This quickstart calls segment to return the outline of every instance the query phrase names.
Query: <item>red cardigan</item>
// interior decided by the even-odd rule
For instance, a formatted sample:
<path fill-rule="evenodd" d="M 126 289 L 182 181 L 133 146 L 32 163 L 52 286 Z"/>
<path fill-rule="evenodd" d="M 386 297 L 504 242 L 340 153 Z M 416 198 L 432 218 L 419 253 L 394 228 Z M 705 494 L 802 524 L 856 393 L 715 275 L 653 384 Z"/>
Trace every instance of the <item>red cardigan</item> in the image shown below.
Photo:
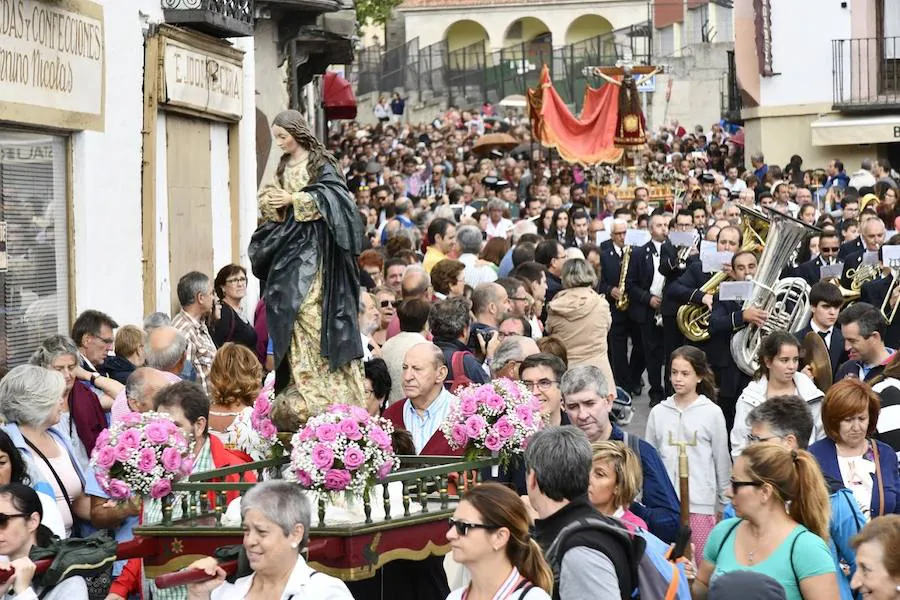
<path fill-rule="evenodd" d="M 438 428 L 433 434 L 419 454 L 424 455 L 447 456 L 462 456 L 465 449 L 452 450 L 444 434 Z M 393 404 L 386 409 L 382 416 L 392 422 L 396 429 L 401 429 L 408 430 L 403 418 L 403 410 L 406 404 L 410 400 L 404 399 Z"/>
<path fill-rule="evenodd" d="M 110 589 L 110 593 L 118 595 L 123 598 L 128 598 L 130 594 L 141 594 L 143 577 L 142 572 L 142 560 L 138 558 L 128 560 L 119 576 L 113 582 Z M 251 458 L 243 452 L 226 448 L 221 440 L 216 435 L 209 435 L 210 449 L 211 458 L 216 469 L 244 464 L 251 462 Z M 244 472 L 243 481 L 251 483 L 257 482 L 256 474 L 252 471 Z M 237 473 L 225 477 L 225 482 L 240 482 L 241 478 Z M 230 502 L 239 496 L 239 491 L 226 492 L 227 501 Z M 215 508 L 215 495 L 212 491 L 208 493 L 210 508 Z M 220 481 L 218 478 L 211 481 Z"/>

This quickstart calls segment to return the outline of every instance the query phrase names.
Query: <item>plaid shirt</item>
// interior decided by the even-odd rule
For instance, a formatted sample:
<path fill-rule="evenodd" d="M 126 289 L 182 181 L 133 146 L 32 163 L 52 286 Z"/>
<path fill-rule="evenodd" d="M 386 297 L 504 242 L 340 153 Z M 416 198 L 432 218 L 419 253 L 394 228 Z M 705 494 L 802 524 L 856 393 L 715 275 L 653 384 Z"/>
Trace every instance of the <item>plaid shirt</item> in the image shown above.
<path fill-rule="evenodd" d="M 187 338 L 186 360 L 190 362 L 197 374 L 198 382 L 209 395 L 208 378 L 217 349 L 204 322 L 196 320 L 182 309 L 172 320 L 172 326 L 179 330 Z"/>
<path fill-rule="evenodd" d="M 154 525 L 162 522 L 162 505 L 161 500 L 150 498 L 144 498 L 142 525 Z M 187 586 L 180 586 L 163 590 L 156 588 L 155 584 L 151 579 L 150 587 L 154 600 L 187 600 Z M 196 462 L 192 473 L 196 473 L 213 470 L 214 466 L 210 450 L 208 438 L 196 458 Z M 178 519 L 182 517 L 181 501 L 177 497 L 173 502 L 172 519 Z"/>

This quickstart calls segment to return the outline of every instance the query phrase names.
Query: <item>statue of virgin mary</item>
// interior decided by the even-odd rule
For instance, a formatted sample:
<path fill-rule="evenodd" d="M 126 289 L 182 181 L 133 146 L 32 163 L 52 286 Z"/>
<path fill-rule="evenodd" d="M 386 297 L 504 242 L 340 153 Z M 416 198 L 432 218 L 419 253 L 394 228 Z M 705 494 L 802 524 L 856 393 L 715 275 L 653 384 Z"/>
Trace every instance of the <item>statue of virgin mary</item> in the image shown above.
<path fill-rule="evenodd" d="M 300 112 L 288 109 L 275 117 L 272 128 L 273 138 L 283 153 L 273 182 L 262 187 L 258 197 L 262 222 L 252 236 L 249 251 L 253 272 L 263 283 L 270 339 L 273 343 L 276 380 L 272 416 L 274 424 L 282 431 L 297 431 L 309 417 L 320 414 L 335 402 L 365 407 L 362 343 L 358 325 L 359 275 L 356 259 L 361 250 L 362 228 L 357 209 L 335 158 L 313 134 Z"/>

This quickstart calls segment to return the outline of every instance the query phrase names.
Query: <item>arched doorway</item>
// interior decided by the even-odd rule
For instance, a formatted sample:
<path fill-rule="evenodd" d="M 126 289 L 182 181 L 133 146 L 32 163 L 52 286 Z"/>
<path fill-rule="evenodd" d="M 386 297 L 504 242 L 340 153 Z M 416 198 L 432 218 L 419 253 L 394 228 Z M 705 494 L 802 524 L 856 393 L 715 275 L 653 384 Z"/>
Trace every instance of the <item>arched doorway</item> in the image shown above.
<path fill-rule="evenodd" d="M 553 55 L 552 51 L 553 41 L 549 28 L 542 20 L 535 17 L 523 17 L 512 22 L 505 32 L 503 47 L 504 60 L 510 59 L 523 62 L 518 70 L 539 72 L 542 64 L 551 63 Z M 527 73 L 518 73 L 522 75 Z"/>
<path fill-rule="evenodd" d="M 451 52 L 471 46 L 480 42 L 484 42 L 488 46 L 487 50 L 489 50 L 490 42 L 489 36 L 485 28 L 479 23 L 473 20 L 463 19 L 455 22 L 448 27 L 444 35 L 447 45 L 447 49 Z"/>
<path fill-rule="evenodd" d="M 612 32 L 613 28 L 611 23 L 603 17 L 595 14 L 585 14 L 574 19 L 567 28 L 566 33 L 565 44 L 568 45 L 599 37 Z"/>

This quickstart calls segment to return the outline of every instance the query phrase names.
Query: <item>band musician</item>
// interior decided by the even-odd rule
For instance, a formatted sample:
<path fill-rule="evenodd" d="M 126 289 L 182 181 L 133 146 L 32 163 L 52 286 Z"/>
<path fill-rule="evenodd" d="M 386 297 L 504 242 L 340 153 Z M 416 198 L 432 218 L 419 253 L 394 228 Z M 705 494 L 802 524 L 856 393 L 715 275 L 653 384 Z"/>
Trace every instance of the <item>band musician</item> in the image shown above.
<path fill-rule="evenodd" d="M 597 292 L 606 296 L 609 304 L 612 320 L 608 338 L 608 345 L 613 375 L 619 386 L 636 395 L 642 391 L 641 375 L 644 369 L 643 349 L 638 325 L 628 318 L 628 311 L 620 309 L 620 300 L 629 298 L 622 284 L 624 274 L 621 269 L 626 249 L 625 240 L 627 229 L 627 222 L 617 218 L 611 221 L 610 239 L 603 242 L 600 247 L 600 275 L 597 286 Z M 628 355 L 628 341 L 631 337 L 632 347 L 630 361 Z M 629 263 L 635 256 L 633 248 Z"/>
<path fill-rule="evenodd" d="M 887 320 L 887 328 L 884 338 L 885 346 L 892 348 L 900 348 L 900 319 L 893 314 L 900 295 L 900 285 L 894 285 L 895 281 L 892 270 L 886 267 L 881 270 L 885 276 L 863 284 L 859 301 L 868 303 L 877 308 L 884 308 L 883 314 Z M 900 234 L 895 234 L 884 246 L 900 245 Z M 886 304 L 885 297 L 888 293 L 892 295 Z"/>
<path fill-rule="evenodd" d="M 844 261 L 841 283 L 842 287 L 852 289 L 853 285 L 854 275 L 860 268 L 864 268 L 863 263 L 864 256 L 866 252 L 878 252 L 885 240 L 885 227 L 883 221 L 875 216 L 867 215 L 863 215 L 864 220 L 862 224 L 860 237 L 864 246 L 863 250 L 852 253 L 847 256 Z"/>
<path fill-rule="evenodd" d="M 716 296 L 713 300 L 709 326 L 710 338 L 706 347 L 707 356 L 714 373 L 719 391 L 718 403 L 725 417 L 727 430 L 731 430 L 734 423 L 736 403 L 740 393 L 751 379 L 738 368 L 732 356 L 730 345 L 731 339 L 734 334 L 750 324 L 762 326 L 768 317 L 764 310 L 752 307 L 743 310 L 741 301 L 721 300 Z M 748 251 L 738 251 L 733 255 L 731 263 L 731 281 L 744 281 L 755 276 L 758 262 L 755 255 Z"/>
<path fill-rule="evenodd" d="M 838 235 L 835 231 L 825 231 L 820 235 L 819 248 L 819 256 L 818 256 L 795 267 L 790 275 L 803 278 L 811 287 L 821 280 L 821 270 L 823 266 L 836 264 L 840 245 L 840 241 Z"/>
<path fill-rule="evenodd" d="M 699 262 L 699 251 L 696 245 L 689 247 L 675 247 L 670 240 L 661 246 L 662 258 L 659 265 L 659 271 L 665 278 L 665 284 L 660 311 L 663 327 L 663 354 L 665 358 L 665 388 L 667 397 L 673 393 L 670 378 L 671 353 L 679 347 L 685 344 L 685 338 L 678 327 L 676 318 L 679 305 L 671 299 L 666 291 L 670 285 L 684 274 L 688 265 Z M 680 209 L 674 217 L 673 224 L 675 231 L 685 233 L 693 231 L 694 222 L 690 211 L 686 209 Z"/>
<path fill-rule="evenodd" d="M 670 257 L 675 255 L 675 251 L 668 239 L 668 218 L 659 212 L 650 216 L 649 226 L 651 240 L 642 246 L 634 248 L 626 279 L 626 289 L 629 296 L 629 318 L 639 325 L 650 388 L 649 394 L 651 407 L 659 403 L 665 398 L 662 378 L 664 365 L 663 346 L 663 328 L 657 324 L 666 277 L 660 272 L 660 265 L 664 257 L 662 248 L 667 245 L 670 249 L 665 252 Z"/>
<path fill-rule="evenodd" d="M 811 308 L 811 316 L 809 324 L 794 335 L 802 343 L 808 332 L 814 332 L 822 338 L 829 352 L 832 374 L 837 373 L 839 368 L 848 358 L 848 354 L 845 348 L 845 341 L 840 329 L 836 324 L 840 310 L 844 301 L 839 288 L 831 282 L 821 281 L 812 285 L 809 294 L 809 301 Z M 838 248 L 835 243 L 835 254 Z"/>

